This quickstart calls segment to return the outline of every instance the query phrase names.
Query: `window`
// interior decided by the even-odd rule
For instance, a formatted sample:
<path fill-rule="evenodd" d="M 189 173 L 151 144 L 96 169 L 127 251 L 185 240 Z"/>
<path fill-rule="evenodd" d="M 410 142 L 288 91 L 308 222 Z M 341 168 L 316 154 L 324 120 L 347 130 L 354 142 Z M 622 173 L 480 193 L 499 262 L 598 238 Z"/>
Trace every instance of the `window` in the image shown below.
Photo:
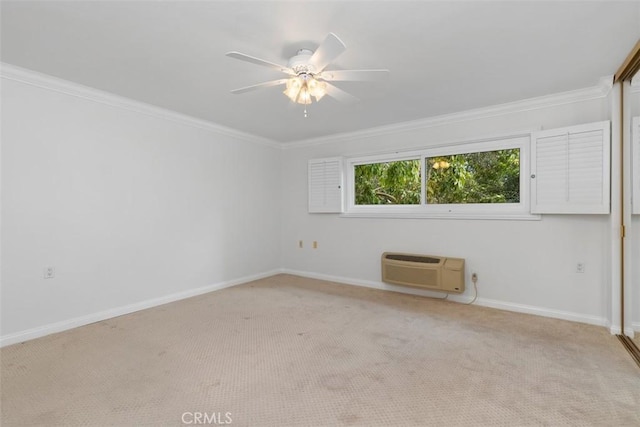
<path fill-rule="evenodd" d="M 401 152 L 348 159 L 345 163 L 341 158 L 311 160 L 309 164 L 309 212 L 341 213 L 346 203 L 346 216 L 370 217 L 539 219 L 541 214 L 608 214 L 610 209 L 610 123 L 606 121 L 462 143 L 444 145 L 408 152 Z M 640 118 L 633 122 L 634 147 L 640 139 Z M 346 164 L 346 188 L 342 184 L 342 168 Z M 639 174 L 634 168 L 633 183 L 637 184 Z M 640 203 L 635 203 L 633 213 L 640 213 Z M 638 155 L 633 164 L 640 164 Z"/>
<path fill-rule="evenodd" d="M 528 175 L 528 158 L 529 136 L 525 135 L 437 147 L 411 152 L 362 157 L 348 160 L 347 175 L 348 189 L 347 216 L 440 217 L 454 218 L 487 217 L 503 218 L 520 216 L 530 218 L 538 218 L 529 214 Z"/>
<path fill-rule="evenodd" d="M 520 148 L 512 149 L 467 153 L 445 156 L 439 156 L 426 159 L 426 204 L 510 203 L 520 203 Z"/>
<path fill-rule="evenodd" d="M 385 162 L 362 164 L 354 165 L 355 183 L 355 205 L 415 205 L 421 203 L 421 159 L 410 159 Z"/>

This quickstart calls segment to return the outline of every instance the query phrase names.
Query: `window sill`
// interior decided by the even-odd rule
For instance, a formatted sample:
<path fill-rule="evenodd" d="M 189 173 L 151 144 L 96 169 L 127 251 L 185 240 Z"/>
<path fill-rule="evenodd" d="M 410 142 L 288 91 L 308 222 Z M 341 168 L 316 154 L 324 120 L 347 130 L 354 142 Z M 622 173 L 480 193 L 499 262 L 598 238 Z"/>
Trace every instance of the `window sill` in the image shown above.
<path fill-rule="evenodd" d="M 343 218 L 380 218 L 403 219 L 446 219 L 469 220 L 523 220 L 532 221 L 541 220 L 541 215 L 526 213 L 473 213 L 467 212 L 445 213 L 407 212 L 345 212 L 339 216 Z"/>

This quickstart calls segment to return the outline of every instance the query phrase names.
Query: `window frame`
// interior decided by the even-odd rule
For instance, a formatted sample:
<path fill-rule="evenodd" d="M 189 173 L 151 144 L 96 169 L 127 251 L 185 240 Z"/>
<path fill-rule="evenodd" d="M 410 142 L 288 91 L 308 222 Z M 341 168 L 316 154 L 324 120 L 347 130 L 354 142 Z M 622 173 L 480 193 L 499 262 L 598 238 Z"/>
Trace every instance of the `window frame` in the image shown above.
<path fill-rule="evenodd" d="M 346 159 L 346 186 L 345 217 L 435 218 L 470 219 L 540 219 L 540 215 L 534 215 L 530 213 L 530 132 L 527 133 L 430 146 L 416 150 L 352 157 Z M 504 150 L 507 149 L 520 149 L 520 203 L 480 203 L 458 204 L 426 204 L 426 187 L 425 166 L 428 158 L 460 154 Z M 419 159 L 421 163 L 421 205 L 355 205 L 355 166 L 365 164 L 378 163 Z"/>

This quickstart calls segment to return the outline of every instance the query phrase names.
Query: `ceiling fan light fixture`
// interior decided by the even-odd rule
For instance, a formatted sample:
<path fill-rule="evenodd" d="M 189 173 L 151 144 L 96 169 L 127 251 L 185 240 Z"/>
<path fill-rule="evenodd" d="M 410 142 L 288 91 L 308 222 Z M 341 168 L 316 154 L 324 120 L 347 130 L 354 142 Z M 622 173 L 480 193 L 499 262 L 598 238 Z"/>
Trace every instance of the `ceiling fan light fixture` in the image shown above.
<path fill-rule="evenodd" d="M 326 93 L 326 82 L 317 80 L 312 74 L 301 74 L 287 80 L 285 89 L 283 93 L 292 101 L 300 104 L 307 105 L 312 103 L 312 96 L 318 102 Z"/>
<path fill-rule="evenodd" d="M 296 102 L 303 85 L 303 82 L 301 78 L 297 76 L 291 78 L 286 81 L 286 87 L 283 93 L 293 102 Z"/>
<path fill-rule="evenodd" d="M 307 84 L 310 94 L 314 97 L 317 103 L 326 93 L 326 84 L 324 81 L 320 81 L 316 79 L 312 76 L 310 80 L 308 80 Z"/>
<path fill-rule="evenodd" d="M 300 92 L 298 96 L 297 102 L 304 105 L 307 105 L 312 103 L 311 94 L 308 88 L 305 84 L 300 91 Z"/>

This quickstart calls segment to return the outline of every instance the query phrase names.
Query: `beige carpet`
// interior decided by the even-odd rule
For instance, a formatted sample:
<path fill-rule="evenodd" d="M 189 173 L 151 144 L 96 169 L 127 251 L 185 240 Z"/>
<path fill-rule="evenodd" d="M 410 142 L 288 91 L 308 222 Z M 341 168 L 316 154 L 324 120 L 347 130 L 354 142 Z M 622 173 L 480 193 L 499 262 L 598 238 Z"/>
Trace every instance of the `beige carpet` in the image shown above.
<path fill-rule="evenodd" d="M 618 341 L 604 328 L 296 277 L 280 275 L 1 349 L 2 426 L 68 425 L 177 426 L 194 422 L 194 412 L 200 422 L 224 421 L 233 426 L 410 426 L 549 425 L 640 426 L 640 371 Z"/>

